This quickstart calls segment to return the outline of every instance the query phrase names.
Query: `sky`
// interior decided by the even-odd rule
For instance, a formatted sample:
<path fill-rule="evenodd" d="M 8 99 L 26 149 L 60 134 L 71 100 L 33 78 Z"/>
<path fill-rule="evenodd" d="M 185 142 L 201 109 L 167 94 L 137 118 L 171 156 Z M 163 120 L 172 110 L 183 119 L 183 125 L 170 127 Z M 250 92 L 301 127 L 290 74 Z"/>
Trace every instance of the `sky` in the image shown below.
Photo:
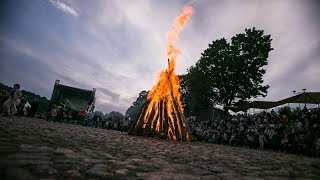
<path fill-rule="evenodd" d="M 22 89 L 50 98 L 55 80 L 59 79 L 61 84 L 87 89 L 96 88 L 96 109 L 106 113 L 117 111 L 124 113 L 133 103 L 141 90 L 150 90 L 155 83 L 160 70 L 166 68 L 167 62 L 164 56 L 166 41 L 166 34 L 172 27 L 175 16 L 179 14 L 185 5 L 191 5 L 194 9 L 194 14 L 182 32 L 177 42 L 177 46 L 182 50 L 177 62 L 177 74 L 185 74 L 190 66 L 200 59 L 202 53 L 212 41 L 225 37 L 229 39 L 238 33 L 243 33 L 245 29 L 255 27 L 271 35 L 274 50 L 270 52 L 263 83 L 270 85 L 267 97 L 256 99 L 274 101 L 291 96 L 293 90 L 300 91 L 304 88 L 308 91 L 320 91 L 320 22 L 318 18 L 320 14 L 320 3 L 315 0 L 184 0 L 177 1 L 169 0 L 73 0 L 3 0 L 0 9 L 0 82 L 10 86 L 18 82 Z"/>

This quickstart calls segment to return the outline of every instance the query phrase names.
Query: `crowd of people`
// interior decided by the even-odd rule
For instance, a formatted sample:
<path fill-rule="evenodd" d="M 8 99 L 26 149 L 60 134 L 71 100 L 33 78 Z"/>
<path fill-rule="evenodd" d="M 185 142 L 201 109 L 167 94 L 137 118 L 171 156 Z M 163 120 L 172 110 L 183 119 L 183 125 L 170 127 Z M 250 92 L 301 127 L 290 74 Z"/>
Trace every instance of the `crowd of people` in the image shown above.
<path fill-rule="evenodd" d="M 129 117 L 124 118 L 119 120 L 116 120 L 111 117 L 105 118 L 103 118 L 98 115 L 93 115 L 92 119 L 91 117 L 90 119 L 90 115 L 86 115 L 86 116 L 82 124 L 82 125 L 86 126 L 90 126 L 92 127 L 105 129 L 121 131 L 127 132 L 131 126 L 133 122 Z"/>
<path fill-rule="evenodd" d="M 313 156 L 320 156 L 320 108 L 304 109 L 283 107 L 277 113 L 273 110 L 269 112 L 264 111 L 260 113 L 252 114 L 246 114 L 230 115 L 221 120 L 197 121 L 197 118 L 188 118 L 187 124 L 197 141 L 229 145 L 240 146 L 247 148 L 253 148 L 262 149 L 266 148 L 284 152 Z M 73 123 L 85 126 L 122 131 L 128 131 L 134 121 L 128 117 L 122 119 L 102 116 L 94 113 L 86 108 L 81 108 L 77 111 L 71 110 L 66 106 L 68 99 L 65 98 L 59 105 L 53 104 L 46 116 L 47 121 L 52 122 Z M 0 96 L 0 114 L 3 116 L 23 116 L 34 117 L 37 111 L 40 102 L 36 99 L 29 104 L 27 96 L 23 96 L 19 84 L 15 84 L 10 92 L 2 90 Z"/>
<path fill-rule="evenodd" d="M 255 148 L 262 149 L 266 148 L 284 152 L 313 156 L 320 156 L 320 108 L 308 109 L 291 109 L 286 107 L 277 112 L 274 111 L 257 113 L 252 115 L 248 114 L 241 114 L 229 116 L 223 120 L 197 122 L 195 118 L 188 121 L 188 124 L 193 134 L 196 138 L 199 141 L 229 145 L 241 146 L 247 148 Z"/>
<path fill-rule="evenodd" d="M 39 103 L 38 99 L 34 99 L 30 104 L 27 96 L 23 96 L 22 92 L 20 89 L 20 85 L 18 84 L 14 84 L 13 88 L 12 88 L 9 93 L 7 90 L 2 90 L 0 96 L 0 113 L 2 116 L 6 116 L 10 117 L 14 115 L 17 116 L 23 116 L 34 117 L 37 111 L 39 104 Z"/>
<path fill-rule="evenodd" d="M 75 124 L 97 128 L 101 128 L 106 129 L 122 131 L 128 131 L 133 121 L 130 117 L 126 117 L 122 119 L 109 117 L 105 117 L 91 111 L 86 107 L 81 107 L 79 111 L 75 111 L 70 109 L 63 103 L 61 103 L 60 106 L 53 104 L 52 107 L 48 113 L 46 119 L 50 122 L 72 123 Z"/>

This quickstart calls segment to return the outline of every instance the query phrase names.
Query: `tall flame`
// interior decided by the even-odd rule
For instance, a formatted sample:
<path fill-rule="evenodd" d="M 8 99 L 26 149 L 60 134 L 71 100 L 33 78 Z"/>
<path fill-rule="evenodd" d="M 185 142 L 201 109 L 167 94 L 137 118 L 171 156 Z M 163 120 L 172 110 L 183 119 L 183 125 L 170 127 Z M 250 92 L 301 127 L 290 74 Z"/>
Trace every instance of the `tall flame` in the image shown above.
<path fill-rule="evenodd" d="M 180 49 L 176 47 L 175 46 L 174 44 L 187 21 L 188 21 L 193 12 L 193 11 L 192 7 L 188 6 L 184 7 L 184 8 L 182 13 L 176 17 L 174 26 L 172 30 L 167 33 L 167 41 L 166 54 L 166 58 L 174 61 L 180 53 Z"/>
<path fill-rule="evenodd" d="M 180 81 L 175 72 L 176 60 L 180 53 L 180 49 L 175 46 L 175 42 L 183 28 L 189 19 L 193 12 L 192 7 L 188 6 L 183 8 L 183 12 L 176 17 L 173 29 L 167 33 L 167 45 L 166 49 L 165 54 L 166 59 L 168 59 L 168 68 L 160 72 L 159 78 L 156 84 L 149 93 L 147 98 L 149 102 L 148 106 L 146 108 L 146 113 L 140 115 L 140 116 L 144 115 L 144 117 L 139 117 L 139 119 L 143 119 L 145 125 L 152 117 L 152 125 L 156 126 L 151 128 L 157 132 L 161 129 L 163 129 L 163 125 L 164 117 L 167 116 L 168 122 L 168 138 L 176 140 L 177 136 L 182 137 L 181 127 L 182 128 L 186 129 L 186 125 L 184 120 L 177 123 L 178 119 L 177 114 L 183 115 L 183 108 L 181 102 L 181 95 L 179 89 L 180 85 Z M 190 138 L 188 133 L 186 133 L 186 139 L 189 140 Z"/>

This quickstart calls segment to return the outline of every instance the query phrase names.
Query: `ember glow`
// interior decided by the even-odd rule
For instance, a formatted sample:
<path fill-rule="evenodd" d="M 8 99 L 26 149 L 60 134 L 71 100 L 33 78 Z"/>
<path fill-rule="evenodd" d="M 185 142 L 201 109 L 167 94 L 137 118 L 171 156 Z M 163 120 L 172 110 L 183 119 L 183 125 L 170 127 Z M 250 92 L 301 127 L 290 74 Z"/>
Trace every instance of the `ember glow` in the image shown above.
<path fill-rule="evenodd" d="M 183 12 L 176 17 L 173 29 L 167 33 L 167 45 L 165 53 L 165 58 L 168 59 L 168 68 L 162 71 L 156 84 L 148 94 L 147 101 L 143 107 L 138 119 L 131 134 L 152 135 L 158 136 L 156 135 L 164 136 L 168 139 L 190 141 L 190 136 L 187 129 L 183 113 L 183 108 L 181 102 L 181 95 L 179 89 L 180 85 L 180 81 L 177 75 L 175 74 L 176 60 L 180 53 L 180 49 L 174 45 L 180 33 L 192 14 L 193 10 L 189 5 L 188 7 L 184 7 Z"/>

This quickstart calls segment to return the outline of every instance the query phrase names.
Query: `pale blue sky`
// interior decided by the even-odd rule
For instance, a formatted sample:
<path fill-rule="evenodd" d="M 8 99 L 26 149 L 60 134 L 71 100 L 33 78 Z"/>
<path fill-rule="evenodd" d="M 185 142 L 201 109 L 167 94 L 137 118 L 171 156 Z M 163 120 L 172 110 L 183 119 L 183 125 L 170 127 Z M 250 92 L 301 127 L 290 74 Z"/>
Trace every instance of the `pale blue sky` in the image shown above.
<path fill-rule="evenodd" d="M 1 59 L 0 74 L 0 82 L 9 85 L 20 83 L 22 88 L 50 98 L 55 79 L 60 79 L 62 84 L 88 89 L 97 88 L 97 109 L 107 113 L 114 110 L 124 113 L 135 99 L 140 91 L 150 89 L 155 82 L 157 73 L 166 66 L 164 51 L 166 43 L 165 33 L 171 28 L 174 17 L 180 13 L 185 4 L 191 4 L 194 8 L 194 14 L 182 33 L 178 41 L 182 54 L 178 60 L 178 74 L 182 74 L 200 58 L 201 54 L 213 40 L 224 37 L 229 39 L 234 35 L 254 26 L 270 34 L 273 40 L 272 45 L 274 49 L 270 54 L 269 63 L 266 67 L 265 83 L 270 85 L 268 96 L 263 100 L 277 100 L 292 95 L 292 90 L 300 90 L 305 88 L 309 91 L 320 91 L 320 39 L 319 34 L 320 30 L 318 17 L 319 5 L 316 0 L 240 0 L 210 0 L 178 1 L 166 0 L 162 1 L 154 0 L 19 0 L 1 1 L 0 32 L 0 55 Z"/>

